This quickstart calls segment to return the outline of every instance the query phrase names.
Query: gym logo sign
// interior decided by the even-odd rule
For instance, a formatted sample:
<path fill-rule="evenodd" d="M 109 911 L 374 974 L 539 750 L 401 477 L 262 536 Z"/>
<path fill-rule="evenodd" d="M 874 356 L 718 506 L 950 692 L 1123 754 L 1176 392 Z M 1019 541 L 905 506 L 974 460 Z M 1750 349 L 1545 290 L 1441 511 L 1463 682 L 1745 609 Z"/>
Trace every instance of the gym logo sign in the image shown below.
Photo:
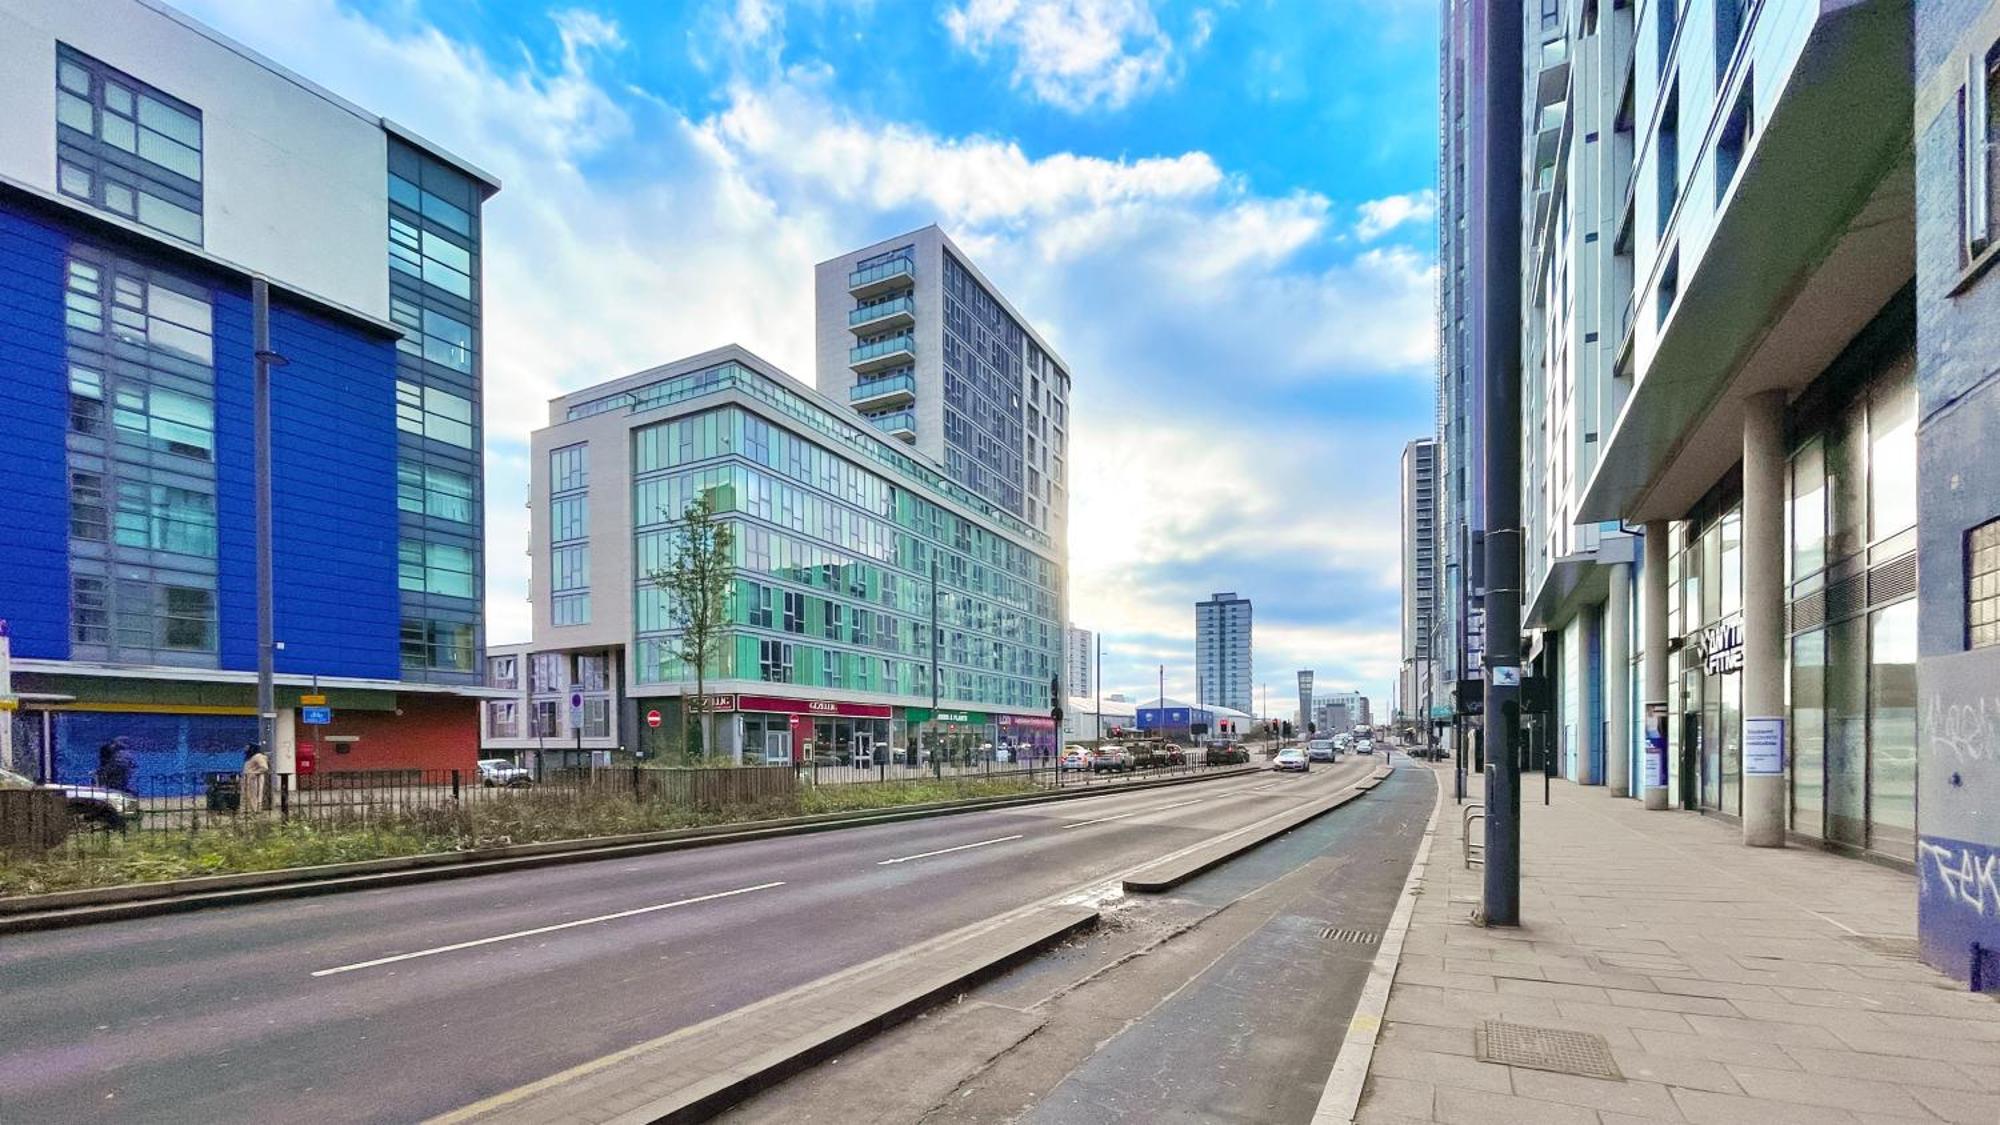
<path fill-rule="evenodd" d="M 1741 672 L 1744 660 L 1743 640 L 1745 636 L 1741 614 L 1735 614 L 1694 634 L 1692 642 L 1701 660 L 1705 672 L 1712 674 L 1725 674 Z"/>

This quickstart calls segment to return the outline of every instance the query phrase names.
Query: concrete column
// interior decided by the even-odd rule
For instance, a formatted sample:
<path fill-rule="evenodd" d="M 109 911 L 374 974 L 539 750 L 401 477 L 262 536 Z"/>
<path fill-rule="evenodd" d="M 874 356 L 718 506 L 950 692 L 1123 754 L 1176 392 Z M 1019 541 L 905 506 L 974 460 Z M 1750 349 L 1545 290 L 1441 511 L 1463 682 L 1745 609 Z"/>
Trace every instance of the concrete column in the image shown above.
<path fill-rule="evenodd" d="M 1669 701 L 1668 612 L 1668 525 L 1665 520 L 1648 521 L 1644 529 L 1644 561 L 1641 584 L 1643 717 L 1648 725 L 1647 738 L 1654 736 L 1650 726 L 1656 715 L 1665 716 Z M 1663 810 L 1669 808 L 1669 793 L 1665 783 L 1664 758 L 1656 776 L 1649 751 L 1644 758 L 1642 789 L 1644 808 L 1651 810 Z"/>
<path fill-rule="evenodd" d="M 1783 722 L 1786 716 L 1785 679 L 1784 577 L 1786 541 L 1787 452 L 1784 431 L 1785 392 L 1773 391 L 1753 395 L 1745 401 L 1743 481 L 1743 649 L 1742 688 L 1744 732 L 1742 832 L 1745 846 L 1780 847 L 1785 846 L 1786 786 Z M 1759 733 L 1776 740 L 1775 754 L 1757 754 Z"/>
<path fill-rule="evenodd" d="M 1620 561 L 1610 566 L 1609 587 L 1601 645 L 1605 682 L 1605 719 L 1609 729 L 1606 751 L 1606 784 L 1614 797 L 1631 796 L 1630 761 L 1631 750 L 1629 702 L 1630 657 L 1632 652 L 1629 605 L 1631 565 Z"/>

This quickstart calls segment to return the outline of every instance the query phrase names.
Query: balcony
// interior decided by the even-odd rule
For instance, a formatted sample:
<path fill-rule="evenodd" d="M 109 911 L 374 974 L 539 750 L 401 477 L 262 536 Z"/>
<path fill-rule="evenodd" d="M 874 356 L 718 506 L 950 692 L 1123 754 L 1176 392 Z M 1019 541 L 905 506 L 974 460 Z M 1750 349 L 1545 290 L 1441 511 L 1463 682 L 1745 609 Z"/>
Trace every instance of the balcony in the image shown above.
<path fill-rule="evenodd" d="M 1550 162 L 1554 159 L 1566 116 L 1567 102 L 1558 102 L 1541 109 L 1537 115 L 1534 155 L 1537 163 Z"/>
<path fill-rule="evenodd" d="M 849 328 L 858 335 L 869 334 L 889 330 L 910 328 L 915 324 L 913 295 L 905 296 L 851 310 L 849 318 Z"/>
<path fill-rule="evenodd" d="M 905 373 L 884 378 L 861 381 L 851 388 L 849 394 L 850 405 L 862 411 L 908 405 L 914 401 L 915 381 L 913 375 Z"/>
<path fill-rule="evenodd" d="M 907 258 L 896 258 L 852 271 L 848 281 L 849 291 L 852 296 L 862 299 L 883 294 L 911 284 L 914 278 L 914 262 Z"/>
<path fill-rule="evenodd" d="M 914 336 L 908 333 L 901 333 L 887 338 L 856 346 L 850 349 L 850 367 L 857 373 L 863 375 L 914 362 Z"/>
<path fill-rule="evenodd" d="M 914 414 L 907 409 L 884 414 L 866 415 L 868 419 L 877 429 L 908 442 L 915 442 Z"/>

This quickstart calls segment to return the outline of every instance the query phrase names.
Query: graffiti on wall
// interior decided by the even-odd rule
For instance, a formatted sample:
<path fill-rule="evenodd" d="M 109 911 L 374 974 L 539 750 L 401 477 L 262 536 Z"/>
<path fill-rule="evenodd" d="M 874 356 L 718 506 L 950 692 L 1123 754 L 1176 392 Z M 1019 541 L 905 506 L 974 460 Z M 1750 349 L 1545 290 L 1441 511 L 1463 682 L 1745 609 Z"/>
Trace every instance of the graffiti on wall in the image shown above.
<path fill-rule="evenodd" d="M 1943 901 L 1984 917 L 2000 916 L 2000 851 L 1958 841 L 1927 837 L 1919 841 L 1920 898 L 1938 894 Z"/>
<path fill-rule="evenodd" d="M 1932 692 L 1925 701 L 1922 734 L 1933 757 L 1942 763 L 2000 761 L 2000 747 L 1995 741 L 2000 738 L 2000 694 L 1951 699 L 1940 692 Z"/>

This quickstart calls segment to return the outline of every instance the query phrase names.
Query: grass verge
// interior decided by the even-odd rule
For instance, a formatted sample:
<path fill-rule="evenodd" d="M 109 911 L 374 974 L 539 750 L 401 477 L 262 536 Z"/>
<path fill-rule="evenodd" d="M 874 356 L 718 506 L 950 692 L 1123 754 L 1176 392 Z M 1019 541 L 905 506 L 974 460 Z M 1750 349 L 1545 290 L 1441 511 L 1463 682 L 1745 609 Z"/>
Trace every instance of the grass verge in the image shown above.
<path fill-rule="evenodd" d="M 273 818 L 246 818 L 196 832 L 93 833 L 76 839 L 56 853 L 38 857 L 0 856 L 0 897 L 536 843 L 730 824 L 818 813 L 883 809 L 940 801 L 1024 795 L 1042 788 L 1027 780 L 965 778 L 881 785 L 851 784 L 804 787 L 787 798 L 705 809 L 666 800 L 542 790 L 483 791 L 473 800 L 407 810 L 358 810 L 351 816 L 329 820 L 281 822 Z"/>

